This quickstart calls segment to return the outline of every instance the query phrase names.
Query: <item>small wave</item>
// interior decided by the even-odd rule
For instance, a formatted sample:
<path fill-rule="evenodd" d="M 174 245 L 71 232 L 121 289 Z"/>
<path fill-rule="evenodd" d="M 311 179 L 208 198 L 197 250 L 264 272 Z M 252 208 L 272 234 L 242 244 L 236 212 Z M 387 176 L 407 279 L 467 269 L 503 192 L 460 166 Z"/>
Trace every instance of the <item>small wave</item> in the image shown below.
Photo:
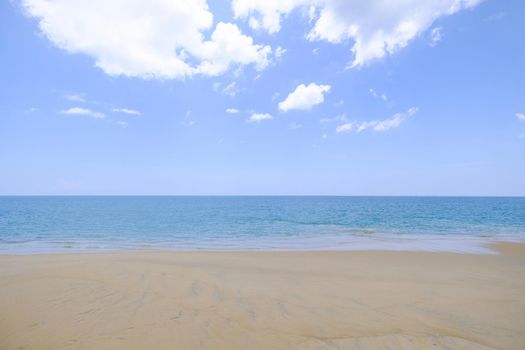
<path fill-rule="evenodd" d="M 343 232 L 348 233 L 352 235 L 359 236 L 368 236 L 379 232 L 379 230 L 372 228 L 347 228 L 343 229 Z"/>
<path fill-rule="evenodd" d="M 5 239 L 0 242 L 3 244 L 9 244 L 7 245 L 16 244 L 25 244 L 34 242 L 35 241 L 30 239 L 18 240 L 7 240 Z"/>

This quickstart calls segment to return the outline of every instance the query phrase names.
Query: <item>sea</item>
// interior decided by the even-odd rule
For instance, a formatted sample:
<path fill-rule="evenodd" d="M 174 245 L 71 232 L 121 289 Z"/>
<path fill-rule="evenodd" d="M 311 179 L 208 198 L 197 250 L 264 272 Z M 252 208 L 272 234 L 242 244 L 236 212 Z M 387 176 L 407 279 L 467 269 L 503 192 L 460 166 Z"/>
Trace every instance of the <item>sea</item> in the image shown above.
<path fill-rule="evenodd" d="M 0 254 L 66 253 L 135 250 L 221 250 L 225 251 L 246 250 L 278 251 L 325 250 L 378 250 L 445 251 L 463 253 L 492 253 L 490 243 L 503 241 L 525 242 L 525 197 L 356 197 L 334 196 L 0 196 Z"/>

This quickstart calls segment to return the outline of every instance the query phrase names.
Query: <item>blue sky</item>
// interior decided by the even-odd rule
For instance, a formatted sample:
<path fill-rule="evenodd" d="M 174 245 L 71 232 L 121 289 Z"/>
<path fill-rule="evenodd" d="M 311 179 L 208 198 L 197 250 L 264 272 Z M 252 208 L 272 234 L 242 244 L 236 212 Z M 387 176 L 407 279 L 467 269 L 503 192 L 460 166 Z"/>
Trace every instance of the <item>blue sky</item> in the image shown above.
<path fill-rule="evenodd" d="M 430 195 L 525 195 L 525 29 L 523 25 L 524 1 L 392 1 L 389 8 L 370 2 L 333 0 L 251 1 L 174 1 L 170 6 L 161 1 L 127 1 L 105 1 L 25 0 L 0 3 L 0 194 L 153 194 Z"/>

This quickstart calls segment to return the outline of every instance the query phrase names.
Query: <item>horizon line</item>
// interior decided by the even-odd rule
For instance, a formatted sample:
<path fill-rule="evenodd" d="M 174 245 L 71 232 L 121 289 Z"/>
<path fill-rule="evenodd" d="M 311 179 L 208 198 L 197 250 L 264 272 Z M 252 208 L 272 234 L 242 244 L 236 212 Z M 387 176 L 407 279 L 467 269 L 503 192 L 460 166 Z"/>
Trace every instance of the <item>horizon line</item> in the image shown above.
<path fill-rule="evenodd" d="M 525 195 L 486 195 L 482 194 L 478 195 L 464 194 L 447 194 L 443 195 L 429 194 L 416 195 L 410 194 L 359 194 L 361 195 L 345 194 L 0 194 L 0 197 L 415 197 L 456 198 L 462 197 L 479 198 L 525 198 Z"/>

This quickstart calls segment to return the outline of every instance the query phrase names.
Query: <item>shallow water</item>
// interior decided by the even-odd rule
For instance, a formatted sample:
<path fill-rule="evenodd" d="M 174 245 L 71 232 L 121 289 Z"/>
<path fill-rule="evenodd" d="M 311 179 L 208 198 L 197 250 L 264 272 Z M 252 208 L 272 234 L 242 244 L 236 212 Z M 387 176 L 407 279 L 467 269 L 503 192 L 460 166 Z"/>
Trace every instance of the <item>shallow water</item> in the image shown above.
<path fill-rule="evenodd" d="M 339 249 L 377 249 L 487 252 L 483 245 L 494 240 L 525 241 L 525 198 L 467 197 L 302 197 L 212 196 L 208 197 L 162 196 L 56 196 L 12 197 L 0 197 L 0 253 L 18 253 L 136 249 L 262 249 L 266 250 Z"/>

